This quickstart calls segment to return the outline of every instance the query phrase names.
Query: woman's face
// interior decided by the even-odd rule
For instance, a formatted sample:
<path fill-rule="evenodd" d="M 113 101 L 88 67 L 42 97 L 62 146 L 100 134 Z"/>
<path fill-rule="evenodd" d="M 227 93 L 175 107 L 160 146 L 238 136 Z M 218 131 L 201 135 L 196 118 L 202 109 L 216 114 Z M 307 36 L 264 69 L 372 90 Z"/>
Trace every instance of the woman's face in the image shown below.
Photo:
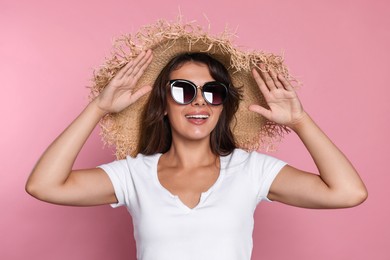
<path fill-rule="evenodd" d="M 216 106 L 212 106 L 205 101 L 199 88 L 198 89 L 197 94 L 194 100 L 190 103 L 186 105 L 182 105 L 175 102 L 170 94 L 167 95 L 167 104 L 166 111 L 171 127 L 173 139 L 181 138 L 185 140 L 201 140 L 207 138 L 209 138 L 210 134 L 216 125 L 223 108 L 223 105 Z M 201 63 L 191 62 L 186 62 L 177 69 L 171 72 L 170 76 L 170 80 L 177 79 L 183 79 L 191 81 L 198 86 L 202 86 L 206 83 L 214 80 L 211 76 L 207 65 Z"/>

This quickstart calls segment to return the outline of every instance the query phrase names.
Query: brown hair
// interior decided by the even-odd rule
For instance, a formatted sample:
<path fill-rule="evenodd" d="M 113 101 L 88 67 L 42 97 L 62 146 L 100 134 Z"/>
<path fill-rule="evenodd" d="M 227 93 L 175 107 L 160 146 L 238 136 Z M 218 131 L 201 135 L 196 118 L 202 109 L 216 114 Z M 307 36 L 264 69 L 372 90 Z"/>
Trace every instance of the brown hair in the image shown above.
<path fill-rule="evenodd" d="M 226 100 L 223 105 L 223 109 L 219 119 L 215 128 L 211 133 L 210 142 L 210 146 L 213 153 L 219 155 L 225 155 L 229 154 L 237 147 L 230 126 L 232 120 L 238 108 L 241 97 L 240 91 L 232 85 L 231 77 L 223 64 L 207 54 L 203 53 L 183 53 L 172 59 L 162 70 L 158 76 L 154 84 L 147 103 L 143 111 L 138 152 L 145 155 L 151 155 L 157 153 L 164 153 L 168 151 L 171 145 L 172 140 L 171 129 L 168 117 L 164 115 L 167 103 L 167 85 L 171 72 L 177 69 L 185 63 L 190 61 L 202 63 L 208 66 L 211 76 L 217 81 L 224 83 L 228 88 L 228 95 Z"/>

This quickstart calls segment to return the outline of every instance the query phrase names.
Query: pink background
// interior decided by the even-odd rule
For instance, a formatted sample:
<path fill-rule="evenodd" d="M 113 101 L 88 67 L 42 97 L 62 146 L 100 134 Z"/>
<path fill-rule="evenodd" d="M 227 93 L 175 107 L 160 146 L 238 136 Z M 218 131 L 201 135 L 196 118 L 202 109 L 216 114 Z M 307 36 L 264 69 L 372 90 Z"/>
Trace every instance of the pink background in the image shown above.
<path fill-rule="evenodd" d="M 390 209 L 388 201 L 390 196 L 388 167 L 389 157 L 390 92 L 389 88 L 390 4 L 387 0 L 323 1 L 262 1 L 258 0 L 222 1 L 188 1 L 170 0 L 150 2 L 117 0 L 105 1 L 24 1 L 0 0 L 0 75 L 1 81 L 0 108 L 2 113 L 0 130 L 1 164 L 0 198 L 2 207 L 0 218 L 0 259 L 60 260 L 65 259 L 117 259 L 135 259 L 135 248 L 130 217 L 124 208 L 114 210 L 107 206 L 86 208 L 64 207 L 42 203 L 28 196 L 24 190 L 24 184 L 34 164 L 48 144 L 65 128 L 87 103 L 88 85 L 94 68 L 101 64 L 110 51 L 112 39 L 122 33 L 135 32 L 141 25 L 153 22 L 160 18 L 172 20 L 176 18 L 179 8 L 187 20 L 197 20 L 206 26 L 210 20 L 212 32 L 220 32 L 226 25 L 237 32 L 236 44 L 249 49 L 259 49 L 284 54 L 293 75 L 297 76 L 304 84 L 299 93 L 304 106 L 328 134 L 348 156 L 359 171 L 369 190 L 369 199 L 357 208 L 338 210 L 311 210 L 294 208 L 276 203 L 262 203 L 256 213 L 253 259 L 357 259 L 390 259 Z M 295 136 L 291 134 L 283 141 L 274 155 L 304 170 L 315 170 L 310 157 Z M 87 143 L 78 160 L 76 167 L 92 167 L 113 160 L 112 149 L 103 148 L 96 131 Z"/>

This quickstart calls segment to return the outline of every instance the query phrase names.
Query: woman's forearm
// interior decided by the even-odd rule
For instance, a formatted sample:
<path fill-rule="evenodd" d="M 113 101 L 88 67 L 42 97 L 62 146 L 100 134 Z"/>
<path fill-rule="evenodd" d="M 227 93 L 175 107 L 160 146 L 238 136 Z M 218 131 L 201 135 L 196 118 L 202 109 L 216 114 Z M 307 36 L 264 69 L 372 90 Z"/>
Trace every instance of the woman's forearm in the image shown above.
<path fill-rule="evenodd" d="M 328 186 L 332 193 L 343 199 L 346 203 L 352 205 L 361 203 L 367 196 L 367 191 L 362 181 L 357 172 L 346 156 L 342 153 L 316 124 L 307 113 L 305 116 L 298 122 L 291 127 L 303 142 L 313 159 L 318 169 L 320 176 L 324 183 Z"/>
<path fill-rule="evenodd" d="M 30 193 L 35 193 L 44 188 L 42 187 L 54 187 L 63 185 L 66 181 L 72 169 L 74 162 L 78 155 L 84 144 L 99 121 L 105 113 L 97 106 L 95 101 L 92 101 L 81 113 L 52 143 L 43 154 L 35 166 L 26 184 L 26 190 Z"/>

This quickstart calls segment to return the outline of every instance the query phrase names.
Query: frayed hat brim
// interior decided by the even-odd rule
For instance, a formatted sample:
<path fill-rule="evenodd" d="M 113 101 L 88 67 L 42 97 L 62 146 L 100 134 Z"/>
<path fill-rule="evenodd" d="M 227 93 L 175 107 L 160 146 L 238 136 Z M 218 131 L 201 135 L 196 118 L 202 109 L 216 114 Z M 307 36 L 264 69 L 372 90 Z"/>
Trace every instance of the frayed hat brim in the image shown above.
<path fill-rule="evenodd" d="M 291 78 L 281 56 L 260 51 L 243 51 L 234 46 L 231 39 L 235 36 L 226 30 L 216 37 L 212 35 L 194 22 L 185 23 L 180 20 L 172 23 L 160 19 L 157 23 L 143 27 L 136 35 L 124 35 L 115 40 L 113 52 L 103 65 L 95 71 L 91 88 L 91 99 L 95 98 L 115 75 L 117 71 L 141 52 L 149 49 L 153 50 L 153 60 L 137 83 L 136 89 L 146 85 L 152 85 L 162 69 L 170 60 L 181 53 L 190 52 L 203 52 L 208 54 L 223 63 L 230 73 L 234 86 L 241 88 L 243 98 L 231 126 L 237 146 L 246 150 L 266 149 L 279 140 L 289 131 L 285 126 L 276 124 L 257 114 L 248 110 L 249 105 L 256 104 L 267 107 L 265 100 L 252 76 L 251 71 L 254 66 L 259 70 L 258 64 L 263 63 L 266 69 L 271 67 L 287 78 Z M 104 141 L 116 147 L 116 158 L 121 159 L 128 155 L 135 156 L 140 136 L 140 123 L 142 111 L 148 97 L 148 93 L 129 107 L 119 113 L 106 115 L 101 121 L 102 136 Z"/>

